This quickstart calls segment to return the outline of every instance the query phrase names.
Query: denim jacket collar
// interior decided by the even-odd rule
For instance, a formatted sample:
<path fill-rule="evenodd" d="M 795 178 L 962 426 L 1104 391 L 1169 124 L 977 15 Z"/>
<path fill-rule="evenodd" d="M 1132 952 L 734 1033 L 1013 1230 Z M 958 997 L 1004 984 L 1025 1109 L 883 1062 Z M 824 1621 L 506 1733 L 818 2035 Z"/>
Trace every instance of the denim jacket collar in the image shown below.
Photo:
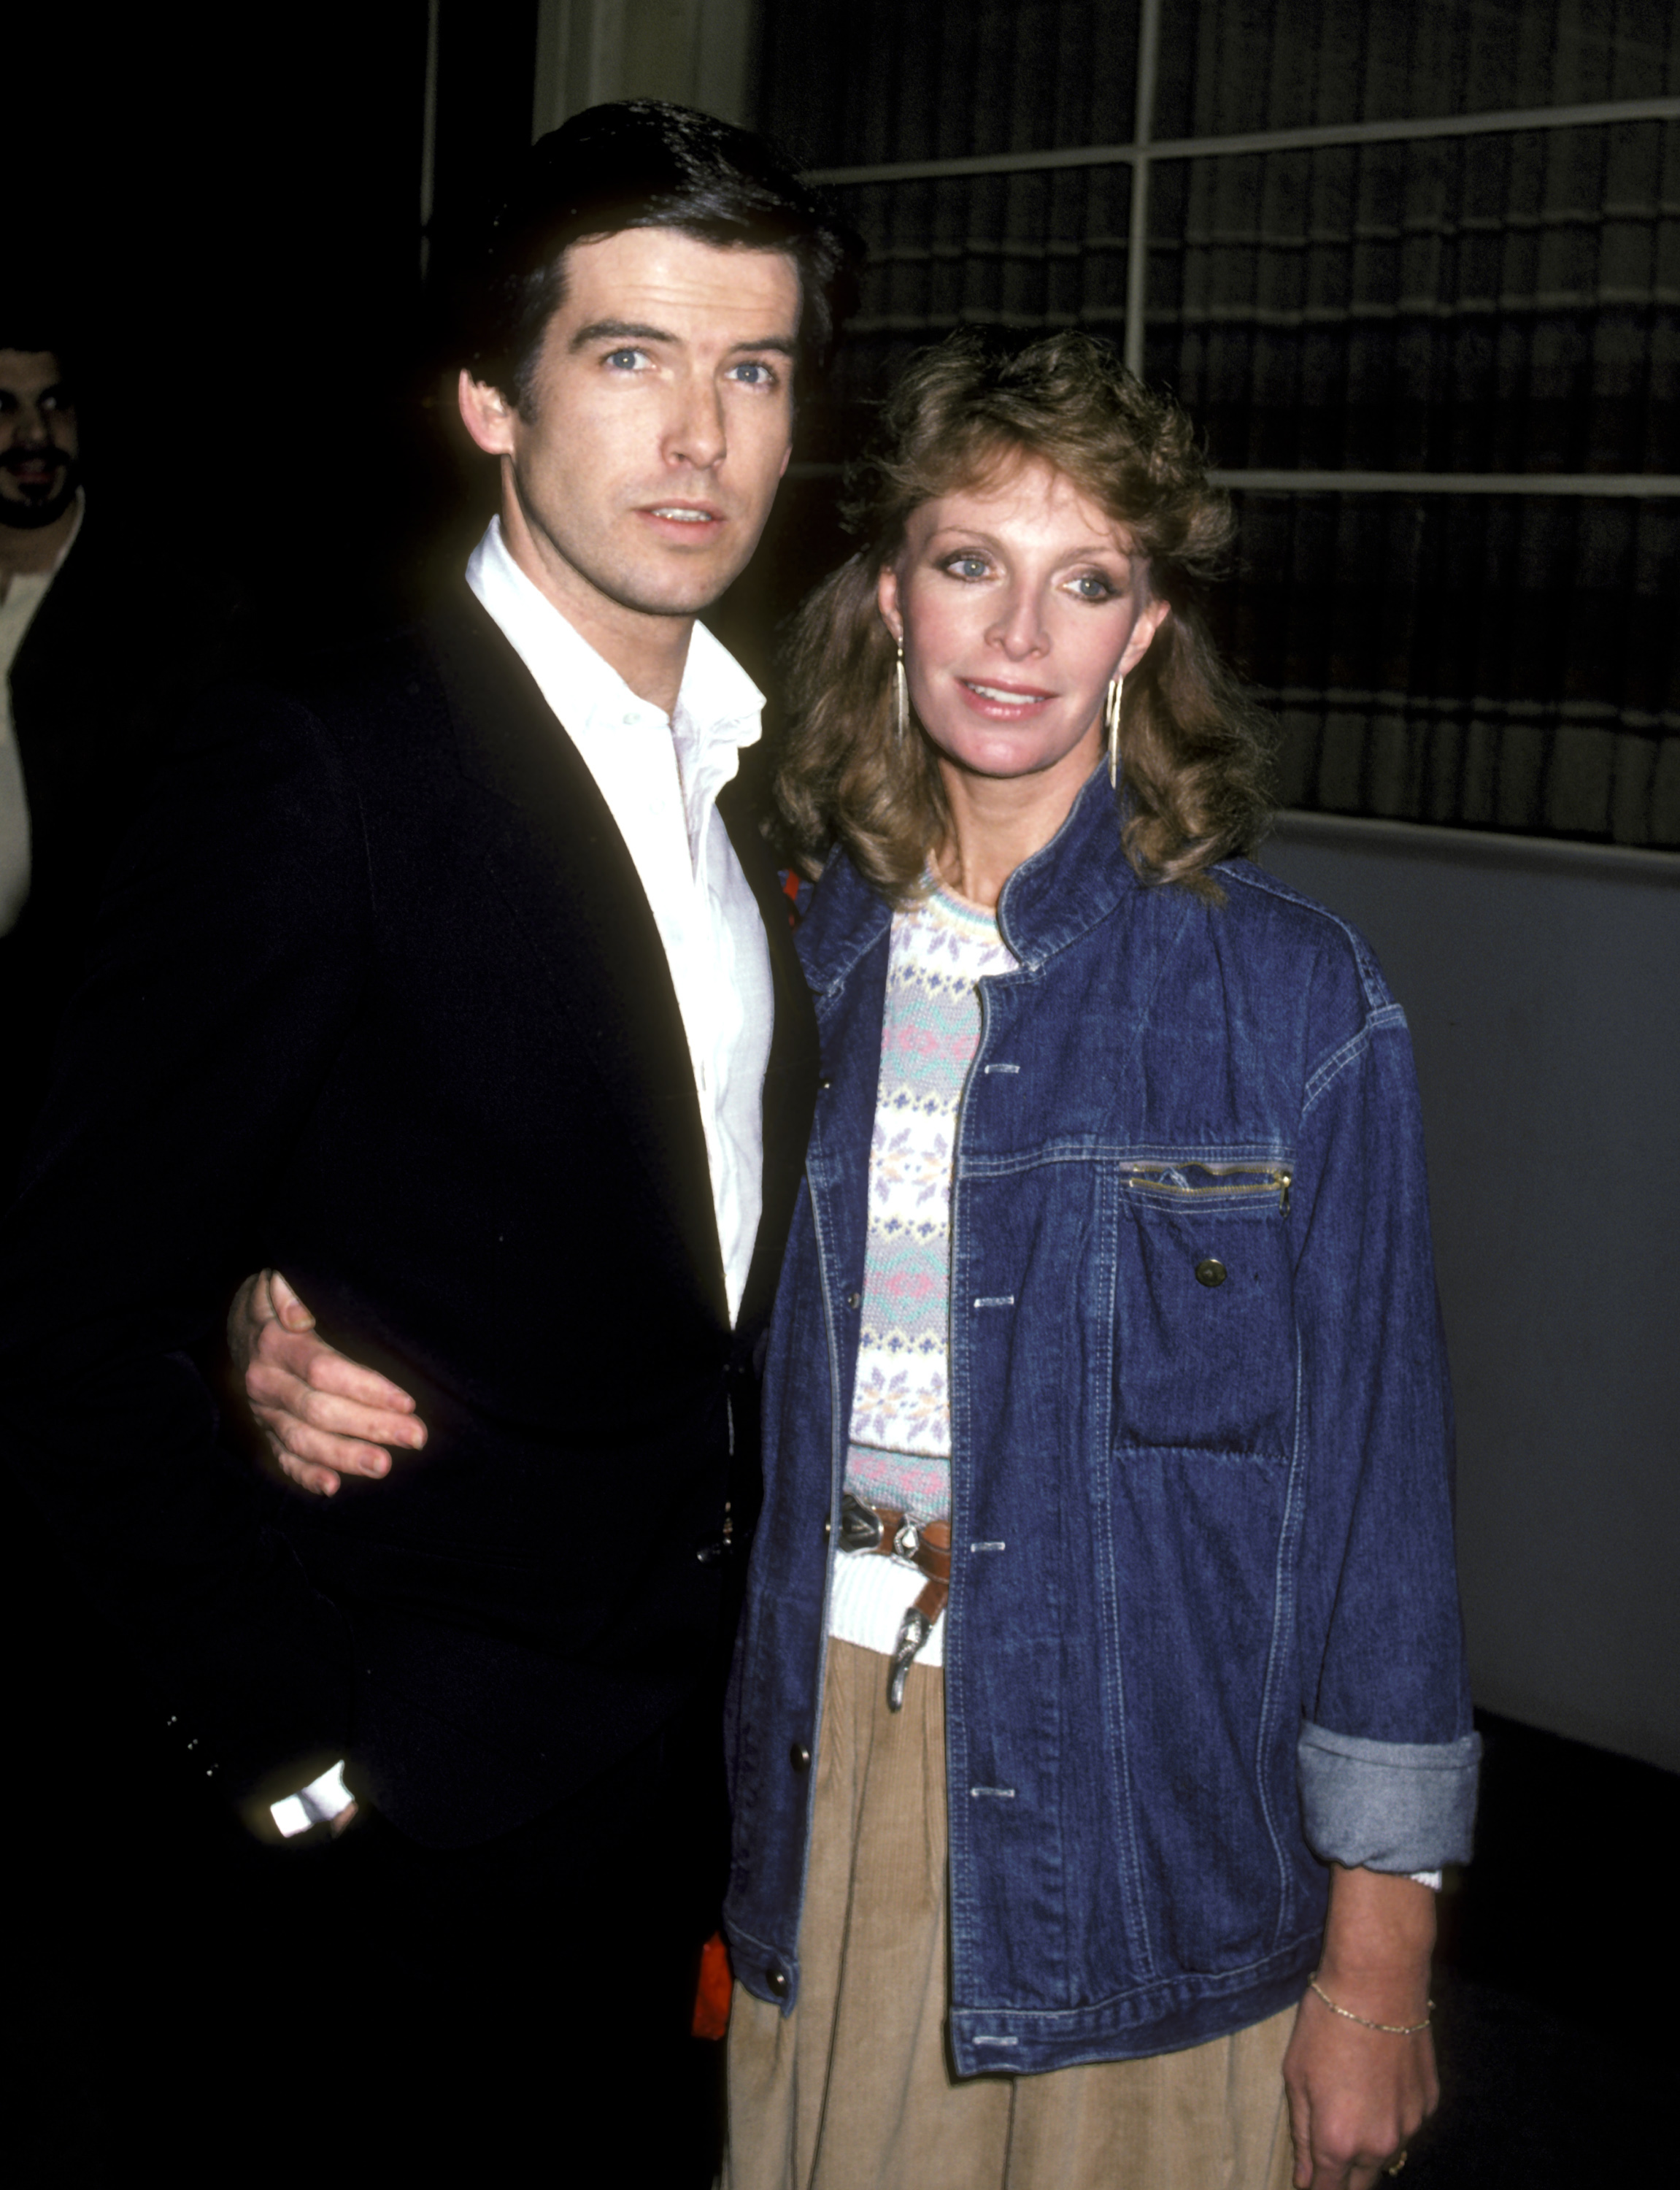
<path fill-rule="evenodd" d="M 1055 833 L 1010 875 L 999 897 L 999 930 L 1027 973 L 1033 973 L 1100 923 L 1123 900 L 1145 888 L 1124 854 L 1120 834 L 1124 817 L 1107 782 L 1106 762 L 1086 781 Z M 819 996 L 834 990 L 891 926 L 891 907 L 836 854 L 819 899 L 817 916 L 801 934 L 801 951 L 811 984 Z M 1152 893 L 1174 900 L 1182 914 L 1191 907 L 1185 893 Z"/>

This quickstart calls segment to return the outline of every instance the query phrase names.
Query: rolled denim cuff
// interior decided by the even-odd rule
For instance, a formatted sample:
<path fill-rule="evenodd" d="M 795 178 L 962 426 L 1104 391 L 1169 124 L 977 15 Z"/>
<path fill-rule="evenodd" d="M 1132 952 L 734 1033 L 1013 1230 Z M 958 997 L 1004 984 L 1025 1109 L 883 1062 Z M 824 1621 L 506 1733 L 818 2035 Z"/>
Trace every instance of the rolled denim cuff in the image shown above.
<path fill-rule="evenodd" d="M 1341 1734 L 1306 1722 L 1298 1743 L 1298 1767 L 1305 1837 L 1315 1852 L 1324 1860 L 1385 1872 L 1409 1874 L 1436 1869 L 1444 1863 L 1468 1861 L 1471 1850 L 1481 1738 L 1474 1733 L 1440 1745 L 1387 1743 Z"/>

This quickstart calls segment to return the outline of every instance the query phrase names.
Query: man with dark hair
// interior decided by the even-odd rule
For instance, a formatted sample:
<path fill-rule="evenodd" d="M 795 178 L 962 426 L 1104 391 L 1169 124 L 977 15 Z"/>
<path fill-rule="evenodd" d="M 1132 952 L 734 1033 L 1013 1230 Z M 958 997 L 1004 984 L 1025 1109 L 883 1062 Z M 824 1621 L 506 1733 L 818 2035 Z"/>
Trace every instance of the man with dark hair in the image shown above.
<path fill-rule="evenodd" d="M 55 300 L 11 295 L 0 318 L 0 1206 L 10 1196 L 25 1137 L 42 1097 L 56 1024 L 76 979 L 106 868 L 158 752 L 160 714 L 216 667 L 232 619 L 233 600 L 178 570 L 166 590 L 139 582 L 159 550 L 155 521 L 142 545 L 108 498 L 99 497 L 90 526 L 82 484 L 82 437 L 76 391 L 65 355 L 65 312 Z"/>
<path fill-rule="evenodd" d="M 134 1634 L 195 1771 L 291 1824 L 363 1814 L 316 1862 L 348 1924 L 342 1968 L 297 1967 L 296 1987 L 355 1986 L 359 2023 L 403 2088 L 380 2118 L 436 2159 L 459 2132 L 482 2167 L 523 2153 L 535 2110 L 563 2154 L 629 2087 L 649 2102 L 613 2120 L 614 2179 L 676 2185 L 704 2167 L 699 2125 L 674 2103 L 698 1953 L 722 1879 L 720 1677 L 731 1608 L 729 1512 L 755 1467 L 755 1362 L 800 1170 L 814 1089 L 814 1031 L 773 871 L 728 789 L 761 697 L 696 618 L 747 563 L 788 460 L 797 358 L 825 339 L 847 246 L 807 191 L 747 134 L 686 111 L 638 102 L 583 115 L 536 147 L 496 233 L 461 407 L 470 434 L 500 464 L 501 504 L 457 592 L 419 627 L 285 689 L 235 689 L 200 708 L 117 863 L 51 1103 L 0 1248 L 0 1436 L 103 1599 Z M 283 1268 L 335 1342 L 415 1393 L 429 1438 L 389 1479 L 315 1501 L 279 1495 L 219 1445 L 215 1409 L 194 1363 L 241 1269 Z"/>
<path fill-rule="evenodd" d="M 32 1104 L 40 1061 L 40 980 L 22 981 L 15 932 L 29 899 L 37 862 L 32 839 L 40 828 L 40 814 L 31 816 L 29 779 L 39 774 L 32 755 L 26 777 L 14 689 L 14 672 L 20 653 L 79 530 L 82 513 L 79 491 L 80 443 L 75 403 L 57 354 L 31 341 L 25 345 L 0 341 L 0 1026 L 15 1061 L 0 1098 L 0 1195 L 9 1191 L 23 1119 Z M 48 769 L 58 756 L 58 740 L 48 739 L 42 761 Z"/>

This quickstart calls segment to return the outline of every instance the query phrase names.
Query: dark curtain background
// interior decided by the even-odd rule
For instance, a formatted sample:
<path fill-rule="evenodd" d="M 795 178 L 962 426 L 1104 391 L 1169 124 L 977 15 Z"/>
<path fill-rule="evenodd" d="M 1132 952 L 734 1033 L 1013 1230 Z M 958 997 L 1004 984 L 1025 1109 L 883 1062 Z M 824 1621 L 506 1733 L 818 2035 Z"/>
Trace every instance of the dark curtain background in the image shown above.
<path fill-rule="evenodd" d="M 299 1 L 281 12 L 213 14 L 169 4 L 128 16 L 73 3 L 6 26 L 7 121 L 0 145 L 8 214 L 0 277 L 10 296 L 44 291 L 70 325 L 82 406 L 89 502 L 153 535 L 156 552 L 136 582 L 167 585 L 184 559 L 237 575 L 274 644 L 308 643 L 385 612 L 425 575 L 427 542 L 449 532 L 479 488 L 438 397 L 438 349 L 420 283 L 420 209 L 427 12 L 424 0 Z M 436 142 L 434 256 L 447 266 L 455 239 L 507 156 L 529 141 L 536 0 L 443 0 Z"/>
<path fill-rule="evenodd" d="M 1156 162 L 1151 169 L 1145 375 L 1186 402 L 1222 467 L 1546 474 L 1672 473 L 1680 435 L 1680 125 L 1643 122 Z M 1242 571 L 1219 604 L 1223 638 L 1281 718 L 1281 792 L 1295 805 L 1643 844 L 1680 845 L 1680 501 L 1609 496 L 1241 492 Z M 1156 139 L 1652 97 L 1680 91 L 1680 14 L 1664 0 L 1164 0 L 1154 125 Z M 1135 0 L 1041 0 L 1041 4 L 829 1 L 766 14 L 761 77 L 764 125 L 823 167 L 1130 141 L 1134 129 L 1138 12 Z M 871 246 L 863 309 L 829 400 L 808 423 L 804 456 L 832 465 L 866 430 L 869 404 L 912 349 L 964 321 L 1123 334 L 1131 171 L 1119 166 L 840 187 L 838 195 Z M 783 520 L 785 581 L 837 553 L 829 486 L 810 479 Z"/>

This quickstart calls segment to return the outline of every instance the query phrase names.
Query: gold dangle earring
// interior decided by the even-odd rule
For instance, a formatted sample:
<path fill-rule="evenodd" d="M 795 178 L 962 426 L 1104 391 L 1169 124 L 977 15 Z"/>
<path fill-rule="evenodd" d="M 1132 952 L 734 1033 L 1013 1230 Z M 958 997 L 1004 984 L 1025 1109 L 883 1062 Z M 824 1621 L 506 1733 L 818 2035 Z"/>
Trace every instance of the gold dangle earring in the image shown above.
<path fill-rule="evenodd" d="M 909 735 L 909 707 L 902 638 L 901 634 L 896 643 L 895 683 L 896 696 L 896 732 L 897 742 L 901 747 L 908 741 Z"/>
<path fill-rule="evenodd" d="M 1104 720 L 1108 756 L 1111 786 L 1117 788 L 1120 764 L 1119 747 L 1122 695 L 1123 689 L 1123 677 L 1117 674 L 1110 680 L 1105 699 Z"/>

